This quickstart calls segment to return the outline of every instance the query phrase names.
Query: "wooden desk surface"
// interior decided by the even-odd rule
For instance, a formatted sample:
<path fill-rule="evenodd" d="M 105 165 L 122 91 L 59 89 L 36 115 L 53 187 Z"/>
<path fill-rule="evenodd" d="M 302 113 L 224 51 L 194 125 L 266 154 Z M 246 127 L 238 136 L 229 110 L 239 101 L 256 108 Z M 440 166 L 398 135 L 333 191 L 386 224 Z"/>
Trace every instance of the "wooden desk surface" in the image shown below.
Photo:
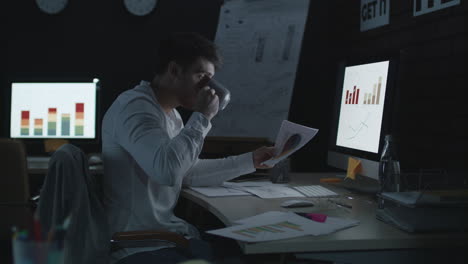
<path fill-rule="evenodd" d="M 212 213 L 222 221 L 226 226 L 230 226 L 236 220 L 270 211 L 320 212 L 329 215 L 356 219 L 360 221 L 360 225 L 327 235 L 317 236 L 306 236 L 297 238 L 257 243 L 250 243 L 238 242 L 245 254 L 307 252 L 319 252 L 361 250 L 376 250 L 426 248 L 462 247 L 468 244 L 468 233 L 447 232 L 422 234 L 410 234 L 376 219 L 375 215 L 376 205 L 375 199 L 371 196 L 355 194 L 349 191 L 329 185 L 323 185 L 340 194 L 342 198 L 338 201 L 351 205 L 352 209 L 345 208 L 337 206 L 333 203 L 327 202 L 327 198 L 304 198 L 317 203 L 315 207 L 287 209 L 280 207 L 281 202 L 293 198 L 262 199 L 255 196 L 208 197 L 188 189 L 184 189 L 180 195 L 196 203 Z M 290 185 L 318 184 L 320 177 L 327 177 L 331 175 L 324 173 L 292 173 Z"/>

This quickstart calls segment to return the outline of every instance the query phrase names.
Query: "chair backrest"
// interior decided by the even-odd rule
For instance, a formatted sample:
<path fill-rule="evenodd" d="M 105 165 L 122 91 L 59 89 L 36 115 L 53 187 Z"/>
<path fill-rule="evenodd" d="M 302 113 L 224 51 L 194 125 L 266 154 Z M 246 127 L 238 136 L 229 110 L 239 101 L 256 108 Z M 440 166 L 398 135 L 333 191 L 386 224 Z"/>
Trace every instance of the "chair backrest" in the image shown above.
<path fill-rule="evenodd" d="M 14 226 L 21 229 L 28 228 L 32 219 L 32 214 L 29 199 L 30 195 L 29 190 L 29 185 L 26 158 L 26 152 L 24 146 L 21 141 L 4 138 L 0 138 L 0 176 L 1 180 L 0 185 L 0 210 L 1 214 L 0 221 L 0 263 L 10 263 L 12 258 L 11 254 L 12 252 L 11 248 L 12 228 Z"/>
<path fill-rule="evenodd" d="M 44 230 L 47 231 L 53 227 L 62 224 L 68 216 L 72 217 L 66 234 L 64 243 L 65 257 L 65 263 L 69 264 L 80 263 L 106 263 L 108 257 L 110 236 L 108 231 L 106 215 L 98 192 L 99 188 L 95 179 L 89 172 L 87 159 L 82 150 L 75 146 L 70 144 L 65 144 L 58 149 L 52 156 L 49 163 L 48 173 L 41 191 L 38 209 L 39 218 Z"/>
<path fill-rule="evenodd" d="M 21 141 L 11 140 L 13 139 L 0 138 L 0 173 L 1 177 L 0 192 L 0 203 L 28 203 L 30 197 L 28 175 L 27 169 L 26 152 L 24 146 Z"/>

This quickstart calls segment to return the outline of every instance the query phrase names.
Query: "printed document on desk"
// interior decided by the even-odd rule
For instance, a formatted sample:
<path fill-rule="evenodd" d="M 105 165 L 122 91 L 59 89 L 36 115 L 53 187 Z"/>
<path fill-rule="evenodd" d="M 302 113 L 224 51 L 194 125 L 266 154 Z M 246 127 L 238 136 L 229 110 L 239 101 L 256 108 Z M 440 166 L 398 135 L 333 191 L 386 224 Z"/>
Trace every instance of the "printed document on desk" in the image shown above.
<path fill-rule="evenodd" d="M 228 182 L 224 182 L 222 186 L 195 187 L 188 187 L 191 189 L 208 197 L 215 197 L 232 196 L 236 196 L 251 195 L 253 194 L 243 189 L 249 187 L 262 187 L 274 184 L 270 182 L 244 182 L 238 183 Z"/>
<path fill-rule="evenodd" d="M 225 182 L 222 186 L 204 187 L 189 187 L 189 188 L 206 196 L 209 197 L 236 196 L 241 195 L 252 195 L 252 194 L 264 199 L 275 198 L 298 197 L 306 197 L 303 194 L 283 184 L 274 184 L 270 182 L 245 182 L 239 183 Z"/>
<path fill-rule="evenodd" d="M 304 126 L 285 120 L 283 120 L 281 127 L 276 139 L 275 144 L 275 156 L 269 160 L 265 161 L 264 164 L 269 166 L 273 166 L 280 161 L 285 159 L 296 151 L 301 148 L 314 137 L 318 133 L 318 129 L 308 127 Z"/>
<path fill-rule="evenodd" d="M 321 235 L 328 234 L 346 228 L 358 225 L 360 221 L 333 217 L 328 217 L 326 221 L 322 223 L 311 220 L 291 212 L 268 212 L 256 216 L 235 221 L 242 224 L 226 228 L 208 231 L 208 233 L 231 238 L 242 241 L 249 242 L 259 242 L 284 239 L 310 235 Z"/>
<path fill-rule="evenodd" d="M 264 199 L 277 198 L 298 197 L 306 197 L 303 194 L 291 188 L 285 186 L 269 185 L 265 185 L 267 186 L 259 187 L 243 187 L 242 190 L 246 192 L 248 192 L 257 196 Z"/>
<path fill-rule="evenodd" d="M 342 218 L 338 217 L 327 216 L 326 221 L 324 222 L 318 222 L 310 220 L 313 223 L 309 223 L 307 230 L 311 235 L 324 235 L 328 234 L 347 228 L 355 226 L 359 224 L 358 220 Z M 261 223 L 269 219 L 273 219 L 277 217 L 282 217 L 289 214 L 297 214 L 290 212 L 270 211 L 265 213 L 235 221 L 236 224 L 248 224 Z"/>
<path fill-rule="evenodd" d="M 230 188 L 239 189 L 241 189 L 245 187 L 261 187 L 273 185 L 273 184 L 271 181 L 246 181 L 244 182 L 224 182 L 222 186 Z M 285 186 L 287 185 L 285 184 L 274 184 L 274 185 Z"/>
<path fill-rule="evenodd" d="M 208 197 L 214 197 L 233 196 L 239 196 L 252 195 L 249 193 L 241 190 L 220 186 L 218 187 L 188 187 L 191 189 Z"/>
<path fill-rule="evenodd" d="M 270 182 L 250 182 L 236 183 L 224 182 L 223 186 L 239 190 L 250 193 L 264 199 L 276 198 L 299 197 L 306 197 L 301 193 L 292 188 L 288 187 L 284 184 L 274 184 Z"/>

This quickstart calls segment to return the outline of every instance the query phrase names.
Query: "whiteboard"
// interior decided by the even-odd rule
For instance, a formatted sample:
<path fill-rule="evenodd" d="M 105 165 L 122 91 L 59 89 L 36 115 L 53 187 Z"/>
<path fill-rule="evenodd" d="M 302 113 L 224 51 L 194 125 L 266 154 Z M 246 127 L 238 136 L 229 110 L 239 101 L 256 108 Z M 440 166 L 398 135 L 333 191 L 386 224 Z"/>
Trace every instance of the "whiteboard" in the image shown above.
<path fill-rule="evenodd" d="M 287 119 L 288 115 L 300 52 L 302 39 L 308 12 L 309 0 L 277 0 L 273 1 L 265 0 L 233 0 L 226 2 L 221 8 L 219 21 L 215 41 L 219 48 L 223 57 L 223 67 L 216 73 L 215 78 L 226 86 L 231 92 L 231 103 L 212 120 L 213 126 L 209 136 L 255 137 L 265 137 L 274 141 L 283 120 Z"/>

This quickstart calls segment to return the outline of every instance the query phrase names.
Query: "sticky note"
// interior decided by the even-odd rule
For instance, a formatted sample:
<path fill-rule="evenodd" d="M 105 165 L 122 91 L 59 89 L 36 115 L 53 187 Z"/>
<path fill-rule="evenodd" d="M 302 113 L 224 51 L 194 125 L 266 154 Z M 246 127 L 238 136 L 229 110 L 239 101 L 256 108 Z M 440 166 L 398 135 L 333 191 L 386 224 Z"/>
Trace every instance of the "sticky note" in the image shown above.
<path fill-rule="evenodd" d="M 348 163 L 347 174 L 346 178 L 349 178 L 355 180 L 356 178 L 356 174 L 361 173 L 362 171 L 361 161 L 357 159 L 350 157 L 349 156 Z"/>

